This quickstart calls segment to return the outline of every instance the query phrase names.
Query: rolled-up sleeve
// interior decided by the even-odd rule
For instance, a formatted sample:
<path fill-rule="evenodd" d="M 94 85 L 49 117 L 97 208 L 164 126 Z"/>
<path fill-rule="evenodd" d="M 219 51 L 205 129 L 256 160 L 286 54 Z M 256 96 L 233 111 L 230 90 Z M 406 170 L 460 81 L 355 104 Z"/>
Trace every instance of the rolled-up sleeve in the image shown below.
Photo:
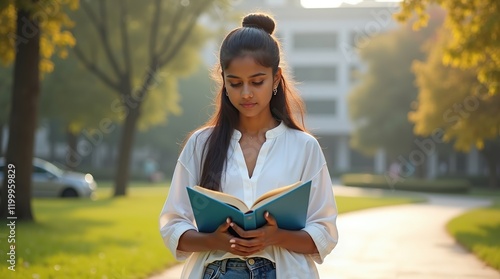
<path fill-rule="evenodd" d="M 177 249 L 180 237 L 188 230 L 197 230 L 192 209 L 186 188 L 197 185 L 199 178 L 201 157 L 203 156 L 202 147 L 209 134 L 207 129 L 203 129 L 196 132 L 189 138 L 178 159 L 172 178 L 168 195 L 160 214 L 159 222 L 160 232 L 165 244 L 178 261 L 186 260 L 192 253 L 181 251 Z"/>
<path fill-rule="evenodd" d="M 310 198 L 309 208 L 306 226 L 303 230 L 309 234 L 317 247 L 318 253 L 311 255 L 314 261 L 321 265 L 325 258 L 334 248 L 338 241 L 338 232 L 336 224 L 336 221 L 338 213 L 333 191 L 332 183 L 326 164 L 324 164 L 318 173 L 313 177 Z"/>
<path fill-rule="evenodd" d="M 177 249 L 179 240 L 183 233 L 189 230 L 197 230 L 192 220 L 194 219 L 189 199 L 187 194 L 186 187 L 191 186 L 196 184 L 194 178 L 180 161 L 178 161 L 174 172 L 168 196 L 161 212 L 159 222 L 161 235 L 165 244 L 177 260 L 184 260 L 192 253 L 180 251 Z"/>

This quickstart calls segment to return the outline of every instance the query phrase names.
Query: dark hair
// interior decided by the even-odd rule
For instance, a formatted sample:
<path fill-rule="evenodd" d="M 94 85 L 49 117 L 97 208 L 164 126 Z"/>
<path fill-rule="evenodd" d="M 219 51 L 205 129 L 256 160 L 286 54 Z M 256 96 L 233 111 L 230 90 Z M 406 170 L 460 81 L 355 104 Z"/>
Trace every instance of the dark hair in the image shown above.
<path fill-rule="evenodd" d="M 214 76 L 220 83 L 221 88 L 216 97 L 216 109 L 211 118 L 205 123 L 204 127 L 214 127 L 204 146 L 201 178 L 198 184 L 206 188 L 220 191 L 220 183 L 232 135 L 239 122 L 239 112 L 231 103 L 226 94 L 226 89 L 223 83 L 223 73 L 233 59 L 246 55 L 250 55 L 262 66 L 271 68 L 274 76 L 280 67 L 280 46 L 278 42 L 272 35 L 275 28 L 275 22 L 271 17 L 265 14 L 249 14 L 242 20 L 242 27 L 234 29 L 225 37 L 220 48 L 219 63 L 217 72 Z M 270 103 L 271 113 L 276 120 L 283 121 L 289 128 L 305 131 L 303 118 L 304 112 L 303 102 L 291 84 L 287 83 L 285 79 L 286 74 L 282 68 L 282 75 L 278 86 L 276 95 L 272 96 Z M 296 121 L 297 116 L 301 121 Z"/>

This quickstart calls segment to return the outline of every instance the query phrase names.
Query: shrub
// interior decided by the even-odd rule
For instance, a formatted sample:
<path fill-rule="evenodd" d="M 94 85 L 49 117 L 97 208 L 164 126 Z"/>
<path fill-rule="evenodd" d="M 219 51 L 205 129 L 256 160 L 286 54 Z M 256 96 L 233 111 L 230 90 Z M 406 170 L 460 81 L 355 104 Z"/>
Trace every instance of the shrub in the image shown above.
<path fill-rule="evenodd" d="M 347 186 L 351 186 L 386 189 L 401 190 L 423 192 L 446 193 L 464 193 L 469 191 L 470 187 L 470 183 L 464 179 L 439 179 L 431 180 L 412 178 L 401 179 L 394 183 L 390 184 L 388 179 L 384 175 L 364 174 L 345 174 L 341 176 L 341 183 Z"/>

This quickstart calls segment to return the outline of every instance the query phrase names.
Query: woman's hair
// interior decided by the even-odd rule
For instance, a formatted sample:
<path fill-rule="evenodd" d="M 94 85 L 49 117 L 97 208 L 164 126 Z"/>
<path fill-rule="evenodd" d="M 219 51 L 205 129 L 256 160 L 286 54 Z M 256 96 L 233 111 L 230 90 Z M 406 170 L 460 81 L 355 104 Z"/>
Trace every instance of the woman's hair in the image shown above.
<path fill-rule="evenodd" d="M 280 66 L 280 44 L 272 34 L 275 28 L 275 22 L 271 17 L 265 14 L 249 14 L 242 20 L 242 27 L 234 29 L 225 37 L 220 48 L 219 63 L 214 77 L 219 81 L 221 87 L 215 98 L 215 111 L 211 118 L 202 127 L 214 127 L 205 144 L 203 151 L 202 171 L 199 185 L 209 189 L 220 191 L 220 183 L 232 135 L 239 122 L 239 112 L 232 104 L 226 94 L 226 90 L 223 79 L 225 70 L 236 57 L 249 56 L 254 58 L 256 62 L 265 67 L 272 68 L 273 77 L 277 72 Z M 283 121 L 289 128 L 305 131 L 303 118 L 304 112 L 303 102 L 290 82 L 286 82 L 286 74 L 283 69 L 276 95 L 271 96 L 270 109 L 273 117 L 279 121 Z"/>

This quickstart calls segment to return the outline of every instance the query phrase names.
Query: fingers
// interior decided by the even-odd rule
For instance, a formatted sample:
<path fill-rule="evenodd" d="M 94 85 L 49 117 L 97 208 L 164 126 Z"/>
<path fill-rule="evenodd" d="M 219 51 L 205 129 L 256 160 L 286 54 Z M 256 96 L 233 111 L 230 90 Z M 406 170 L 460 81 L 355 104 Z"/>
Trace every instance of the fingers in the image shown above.
<path fill-rule="evenodd" d="M 250 256 L 262 251 L 262 249 L 256 248 L 241 247 L 237 245 L 234 245 L 234 247 L 232 247 L 230 252 L 233 254 L 243 256 Z"/>
<path fill-rule="evenodd" d="M 228 230 L 230 226 L 231 222 L 230 218 L 228 218 L 227 217 L 226 222 L 225 222 L 220 225 L 217 230 L 221 232 L 225 232 L 228 231 Z"/>
<path fill-rule="evenodd" d="M 276 221 L 269 212 L 266 212 L 264 215 L 265 218 L 268 224 L 269 225 L 273 226 L 277 226 L 277 222 Z"/>
<path fill-rule="evenodd" d="M 277 223 L 273 216 L 267 212 L 264 214 L 267 224 L 259 229 L 246 231 L 235 223 L 230 221 L 229 225 L 238 235 L 240 237 L 234 237 L 229 240 L 231 252 L 236 255 L 247 256 L 257 253 L 265 249 L 268 245 L 269 235 L 272 235 L 277 229 Z"/>
<path fill-rule="evenodd" d="M 262 242 L 257 241 L 253 240 L 237 239 L 232 239 L 230 240 L 231 246 L 231 252 L 235 254 L 242 255 L 251 255 L 259 252 L 263 250 L 264 246 Z"/>
<path fill-rule="evenodd" d="M 246 238 L 246 239 L 250 238 L 254 238 L 263 236 L 263 232 L 259 230 L 254 230 L 246 231 L 239 226 L 233 222 L 231 222 L 230 225 L 233 230 L 242 238 Z"/>
<path fill-rule="evenodd" d="M 235 237 L 230 239 L 231 253 L 238 255 L 244 256 L 248 256 L 259 252 L 264 249 L 264 245 L 262 239 L 263 234 L 261 231 L 257 230 L 246 231 L 236 224 L 231 221 L 230 225 L 233 230 L 237 233 L 239 237 Z"/>
<path fill-rule="evenodd" d="M 243 238 L 253 238 L 260 237 L 264 236 L 265 232 L 259 229 L 246 231 L 235 223 L 234 222 L 230 222 L 229 224 L 238 235 Z M 277 223 L 273 216 L 267 212 L 264 215 L 268 225 L 277 227 Z"/>

